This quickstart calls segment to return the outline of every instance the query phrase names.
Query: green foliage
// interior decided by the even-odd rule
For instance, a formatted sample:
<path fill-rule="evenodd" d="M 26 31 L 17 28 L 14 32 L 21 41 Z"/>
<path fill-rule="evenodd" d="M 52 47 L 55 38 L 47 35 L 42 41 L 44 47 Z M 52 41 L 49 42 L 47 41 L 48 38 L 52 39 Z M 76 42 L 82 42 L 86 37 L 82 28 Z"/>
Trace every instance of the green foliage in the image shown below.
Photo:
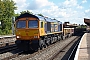
<path fill-rule="evenodd" d="M 17 13 L 16 15 L 15 13 L 15 18 L 16 18 L 21 15 Z"/>
<path fill-rule="evenodd" d="M 16 10 L 17 7 L 15 7 L 15 4 L 13 0 L 0 0 L 0 20 L 1 24 L 0 29 L 0 34 L 10 34 L 11 32 L 10 31 L 12 27 L 11 24 L 12 26 L 12 17 L 15 15 L 14 10 Z"/>
<path fill-rule="evenodd" d="M 27 10 L 28 11 L 23 11 L 19 13 L 23 14 L 26 13 L 33 14 L 33 13 Z"/>
<path fill-rule="evenodd" d="M 76 28 L 86 28 L 88 26 L 81 24 L 83 25 L 80 25 Z"/>
<path fill-rule="evenodd" d="M 41 14 L 37 14 L 40 16 L 45 17 Z"/>

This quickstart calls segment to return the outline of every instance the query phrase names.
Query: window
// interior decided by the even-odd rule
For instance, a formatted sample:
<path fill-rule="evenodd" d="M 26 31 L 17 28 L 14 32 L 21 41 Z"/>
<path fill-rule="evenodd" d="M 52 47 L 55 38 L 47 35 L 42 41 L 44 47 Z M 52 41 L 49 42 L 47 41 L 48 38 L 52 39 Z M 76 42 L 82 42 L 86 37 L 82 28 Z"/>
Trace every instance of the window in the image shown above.
<path fill-rule="evenodd" d="M 36 20 L 29 20 L 28 24 L 28 28 L 38 28 L 38 21 Z"/>
<path fill-rule="evenodd" d="M 16 27 L 19 28 L 26 28 L 26 21 L 24 20 L 20 20 L 18 21 L 17 22 Z"/>
<path fill-rule="evenodd" d="M 56 24 L 54 24 L 55 32 L 58 31 L 58 25 Z"/>
<path fill-rule="evenodd" d="M 43 28 L 43 22 L 41 22 L 41 28 Z"/>

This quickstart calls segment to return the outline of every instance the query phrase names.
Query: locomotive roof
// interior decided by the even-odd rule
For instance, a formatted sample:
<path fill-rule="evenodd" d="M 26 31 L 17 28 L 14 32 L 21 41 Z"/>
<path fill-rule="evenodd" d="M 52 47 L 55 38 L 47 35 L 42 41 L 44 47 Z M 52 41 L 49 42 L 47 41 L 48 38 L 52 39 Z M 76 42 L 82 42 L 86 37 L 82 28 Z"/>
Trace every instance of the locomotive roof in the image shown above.
<path fill-rule="evenodd" d="M 47 22 L 58 22 L 58 20 L 53 19 L 49 18 L 45 18 Z"/>
<path fill-rule="evenodd" d="M 31 17 L 39 19 L 37 16 L 27 13 L 23 13 L 25 14 L 22 14 L 16 18 L 16 20 L 22 18 L 27 17 Z"/>
<path fill-rule="evenodd" d="M 15 19 L 17 20 L 21 18 L 29 17 L 38 18 L 36 19 L 41 20 L 49 22 L 59 22 L 60 24 L 62 23 L 55 19 L 48 18 L 41 16 L 31 14 L 27 13 L 23 13 L 25 14 L 22 14 Z"/>
<path fill-rule="evenodd" d="M 46 18 L 44 19 L 48 22 L 52 22 L 51 19 L 52 18 Z"/>
<path fill-rule="evenodd" d="M 40 19 L 38 20 L 44 20 L 45 22 L 45 18 L 43 16 L 35 15 L 36 16 Z"/>
<path fill-rule="evenodd" d="M 22 18 L 27 17 L 31 17 L 36 18 L 40 20 L 44 20 L 45 21 L 44 17 L 40 16 L 27 13 L 23 13 L 25 14 L 22 14 L 16 18 L 16 20 Z"/>

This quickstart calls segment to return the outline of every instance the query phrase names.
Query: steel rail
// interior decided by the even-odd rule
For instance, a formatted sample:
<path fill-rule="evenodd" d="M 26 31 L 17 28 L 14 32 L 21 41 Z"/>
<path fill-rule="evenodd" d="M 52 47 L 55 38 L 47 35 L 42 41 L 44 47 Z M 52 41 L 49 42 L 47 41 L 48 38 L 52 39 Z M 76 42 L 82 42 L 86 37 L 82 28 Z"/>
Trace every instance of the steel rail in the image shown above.
<path fill-rule="evenodd" d="M 81 38 L 79 37 L 77 37 L 75 38 L 67 44 L 57 52 L 50 58 L 47 60 L 52 60 L 59 55 L 61 51 L 62 51 L 74 41 L 77 39 Z"/>
<path fill-rule="evenodd" d="M 13 50 L 18 48 L 17 47 L 16 44 L 12 44 L 14 45 L 11 45 L 3 47 L 0 48 L 0 54 Z"/>

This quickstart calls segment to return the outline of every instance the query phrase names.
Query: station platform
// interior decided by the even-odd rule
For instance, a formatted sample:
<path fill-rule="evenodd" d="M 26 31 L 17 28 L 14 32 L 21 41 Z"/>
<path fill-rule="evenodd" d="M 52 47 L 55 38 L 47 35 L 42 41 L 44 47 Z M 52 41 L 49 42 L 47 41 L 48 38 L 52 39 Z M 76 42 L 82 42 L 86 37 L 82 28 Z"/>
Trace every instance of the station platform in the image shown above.
<path fill-rule="evenodd" d="M 85 33 L 82 37 L 77 49 L 74 59 L 75 60 L 90 60 L 90 33 Z"/>
<path fill-rule="evenodd" d="M 17 36 L 15 35 L 0 35 L 0 39 L 5 38 L 9 38 Z"/>

